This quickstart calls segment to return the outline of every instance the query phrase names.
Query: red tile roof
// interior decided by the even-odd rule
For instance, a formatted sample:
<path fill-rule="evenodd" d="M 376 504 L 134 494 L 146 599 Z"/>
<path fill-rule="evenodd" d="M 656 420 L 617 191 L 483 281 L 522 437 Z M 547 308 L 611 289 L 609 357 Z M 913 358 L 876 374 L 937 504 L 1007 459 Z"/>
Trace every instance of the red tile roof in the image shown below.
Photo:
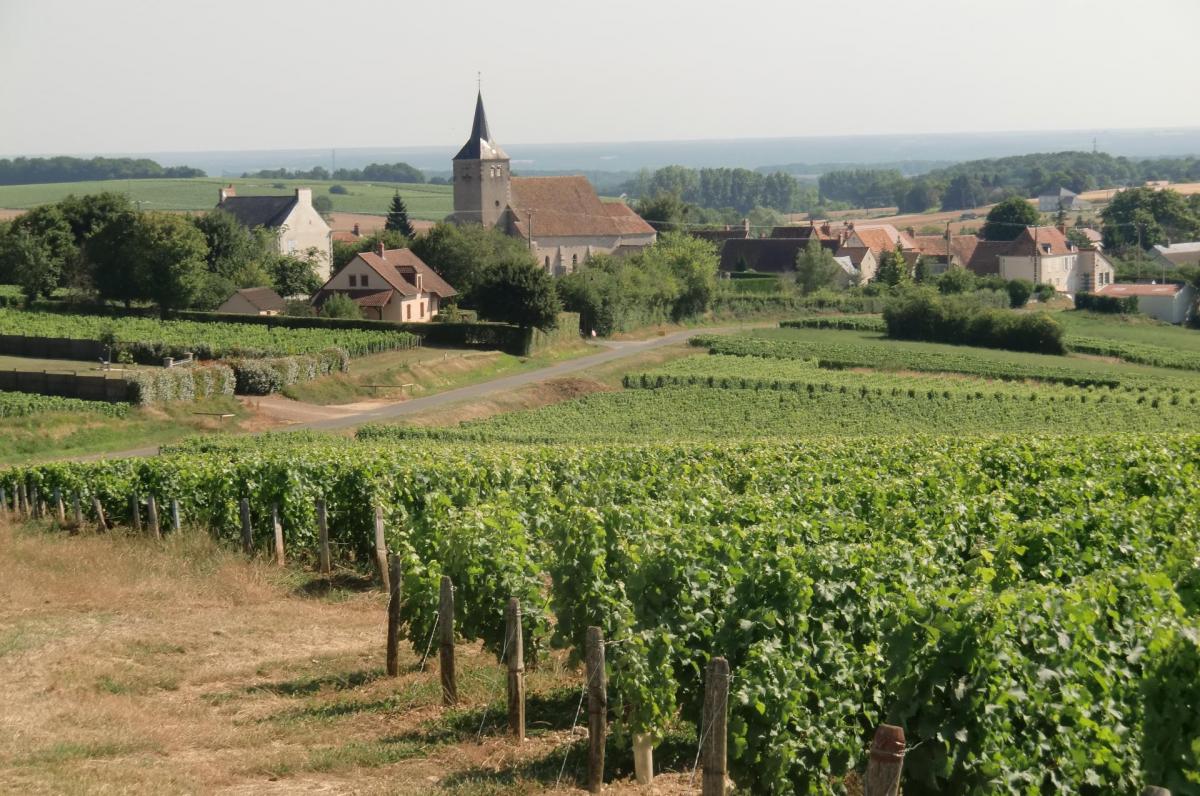
<path fill-rule="evenodd" d="M 885 250 L 894 250 L 898 243 L 902 250 L 912 250 L 916 248 L 914 241 L 905 234 L 900 232 L 893 225 L 870 225 L 866 226 L 855 226 L 851 232 L 851 238 L 855 236 L 877 256 Z"/>
<path fill-rule="evenodd" d="M 1134 296 L 1150 297 L 1161 296 L 1173 297 L 1185 288 L 1182 284 L 1139 284 L 1113 283 L 1105 286 L 1096 291 L 1097 294 L 1117 297 Z"/>
<path fill-rule="evenodd" d="M 1043 226 L 1041 227 L 1026 227 L 1011 243 L 1007 256 L 1017 256 L 1032 257 L 1035 253 L 1041 256 L 1052 256 L 1068 254 L 1075 250 L 1063 233 L 1053 226 Z"/>
<path fill-rule="evenodd" d="M 521 236 L 528 237 L 531 213 L 534 239 L 541 237 L 576 237 L 642 235 L 653 235 L 656 231 L 629 207 L 620 202 L 602 203 L 587 178 L 582 176 L 556 176 L 552 177 L 514 177 L 511 181 L 511 199 L 509 204 L 514 214 L 513 225 Z"/>
<path fill-rule="evenodd" d="M 409 249 L 384 250 L 382 258 L 377 252 L 361 252 L 356 256 L 378 273 L 391 287 L 402 295 L 408 297 L 419 295 L 415 283 L 417 274 L 421 275 L 424 290 L 445 299 L 458 294 L 456 291 Z"/>
<path fill-rule="evenodd" d="M 1011 246 L 1011 241 L 995 241 L 979 240 L 965 265 L 971 271 L 979 276 L 985 276 L 999 274 L 999 256 L 1008 254 Z"/>

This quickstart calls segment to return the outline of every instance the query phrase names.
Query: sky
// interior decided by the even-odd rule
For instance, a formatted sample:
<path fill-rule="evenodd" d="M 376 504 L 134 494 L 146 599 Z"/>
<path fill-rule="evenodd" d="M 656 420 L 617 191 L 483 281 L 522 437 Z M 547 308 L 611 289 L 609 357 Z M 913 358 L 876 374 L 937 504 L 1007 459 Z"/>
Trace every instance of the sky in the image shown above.
<path fill-rule="evenodd" d="M 457 145 L 468 133 L 479 72 L 493 133 L 503 143 L 607 142 L 867 134 L 1200 126 L 1200 0 L 842 0 L 830 4 L 793 0 L 714 1 L 440 0 L 287 0 L 0 0 L 0 155 Z"/>

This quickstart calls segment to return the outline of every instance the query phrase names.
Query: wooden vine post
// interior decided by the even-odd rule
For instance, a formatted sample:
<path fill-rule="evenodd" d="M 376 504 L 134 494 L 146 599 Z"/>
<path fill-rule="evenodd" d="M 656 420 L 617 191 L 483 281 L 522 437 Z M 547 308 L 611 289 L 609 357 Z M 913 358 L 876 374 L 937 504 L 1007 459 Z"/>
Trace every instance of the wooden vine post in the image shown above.
<path fill-rule="evenodd" d="M 864 785 L 864 796 L 898 796 L 905 750 L 905 735 L 902 728 L 894 725 L 881 724 L 876 730 L 873 738 Z"/>
<path fill-rule="evenodd" d="M 6 490 L 3 486 L 0 486 L 0 517 L 8 518 L 9 513 L 9 508 Z"/>
<path fill-rule="evenodd" d="M 26 489 L 24 482 L 18 482 L 15 493 L 16 507 L 18 515 L 27 517 L 29 513 Z"/>
<path fill-rule="evenodd" d="M 38 490 L 36 484 L 29 487 L 29 501 L 31 505 L 31 511 L 32 515 L 36 520 L 41 518 L 40 504 Z"/>
<path fill-rule="evenodd" d="M 607 704 L 604 638 L 601 628 L 594 626 L 587 628 L 586 645 L 586 667 L 588 706 L 588 790 L 594 793 L 600 791 L 603 783 L 607 713 Z"/>
<path fill-rule="evenodd" d="M 286 565 L 283 530 L 279 515 L 278 504 L 273 504 L 272 509 L 272 524 L 274 539 L 274 546 L 276 565 L 282 567 Z"/>
<path fill-rule="evenodd" d="M 449 575 L 441 578 L 438 626 L 440 641 L 440 674 L 443 696 L 443 705 L 452 706 L 457 703 L 456 666 L 455 662 L 454 599 L 453 585 Z"/>
<path fill-rule="evenodd" d="M 390 593 L 390 589 L 388 569 L 388 560 L 382 507 L 376 506 L 374 512 L 374 533 L 375 547 L 374 551 L 376 568 L 384 590 Z"/>
<path fill-rule="evenodd" d="M 162 537 L 156 499 L 153 495 L 147 495 L 147 512 L 148 532 L 155 540 L 161 540 Z"/>
<path fill-rule="evenodd" d="M 395 677 L 399 675 L 399 655 L 401 612 L 401 568 L 399 555 L 392 555 L 390 562 L 390 590 L 387 614 L 387 628 L 386 667 L 388 676 Z"/>
<path fill-rule="evenodd" d="M 327 518 L 327 508 L 325 499 L 321 498 L 316 500 L 316 512 L 319 540 L 319 572 L 324 575 L 329 575 L 331 571 L 331 560 Z"/>
<path fill-rule="evenodd" d="M 53 491 L 53 498 L 55 506 L 55 513 L 57 521 L 60 526 L 65 526 L 66 522 L 66 516 L 65 505 L 62 496 L 62 492 L 60 487 L 56 486 Z"/>
<path fill-rule="evenodd" d="M 701 729 L 702 761 L 703 765 L 702 796 L 723 796 L 726 792 L 727 758 L 727 712 L 730 672 L 727 660 L 723 657 L 714 657 L 707 666 Z"/>
<path fill-rule="evenodd" d="M 505 647 L 507 651 L 507 674 L 508 720 L 509 731 L 517 741 L 523 741 L 525 737 L 525 699 L 523 638 L 520 605 L 518 598 L 512 597 L 509 601 L 506 612 L 506 634 Z"/>
<path fill-rule="evenodd" d="M 93 511 L 96 517 L 98 530 L 105 531 L 108 529 L 108 525 L 102 504 L 98 496 L 93 496 L 92 503 Z"/>
<path fill-rule="evenodd" d="M 140 506 L 140 497 L 135 491 L 131 496 L 130 502 L 131 518 L 131 526 L 136 533 L 141 533 L 142 529 Z"/>
<path fill-rule="evenodd" d="M 181 523 L 180 508 L 178 499 L 172 498 L 170 502 L 171 528 L 173 533 L 178 533 L 181 529 Z"/>
<path fill-rule="evenodd" d="M 247 498 L 241 498 L 239 504 L 243 553 L 250 556 L 253 552 L 253 542 L 251 522 L 249 502 Z"/>
<path fill-rule="evenodd" d="M 72 503 L 73 521 L 75 529 L 82 529 L 84 521 L 80 495 L 76 492 L 72 498 Z"/>

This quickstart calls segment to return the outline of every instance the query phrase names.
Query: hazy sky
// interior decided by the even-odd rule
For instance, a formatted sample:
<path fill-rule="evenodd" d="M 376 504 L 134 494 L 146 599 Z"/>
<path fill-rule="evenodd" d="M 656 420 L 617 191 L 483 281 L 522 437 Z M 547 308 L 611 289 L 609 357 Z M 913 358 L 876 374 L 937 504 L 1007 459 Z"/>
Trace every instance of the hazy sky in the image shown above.
<path fill-rule="evenodd" d="M 796 0 L 580 2 L 573 0 L 325 0 L 199 0 L 0 0 L 0 154 L 457 145 L 467 136 L 479 69 L 493 132 L 503 144 L 794 136 L 839 134 L 1199 126 L 1200 118 L 1200 0 L 843 0 L 821 4 Z"/>

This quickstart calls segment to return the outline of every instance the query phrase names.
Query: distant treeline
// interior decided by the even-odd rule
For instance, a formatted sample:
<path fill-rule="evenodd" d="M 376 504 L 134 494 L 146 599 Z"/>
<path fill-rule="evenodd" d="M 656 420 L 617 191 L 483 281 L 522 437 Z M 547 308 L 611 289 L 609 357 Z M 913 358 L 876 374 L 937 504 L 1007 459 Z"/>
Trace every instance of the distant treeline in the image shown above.
<path fill-rule="evenodd" d="M 291 170 L 284 168 L 242 174 L 243 178 L 275 179 L 330 180 L 361 182 L 426 183 L 426 177 L 420 170 L 406 163 L 399 162 L 390 164 L 372 163 L 361 169 L 338 168 L 332 172 L 320 166 L 307 170 Z"/>
<path fill-rule="evenodd" d="M 653 197 L 670 194 L 689 204 L 712 209 L 731 209 L 744 214 L 757 207 L 768 208 L 784 213 L 805 212 L 817 205 L 819 199 L 815 186 L 802 182 L 792 175 L 781 172 L 766 174 L 743 168 L 707 168 L 695 169 L 679 166 L 668 166 L 654 171 L 644 170 L 621 187 L 631 197 Z"/>
<path fill-rule="evenodd" d="M 936 207 L 946 210 L 967 209 L 1016 195 L 1030 197 L 1056 192 L 1061 186 L 1077 193 L 1094 189 L 1139 185 L 1148 180 L 1200 181 L 1200 159 L 1193 157 L 1149 159 L 1133 159 L 1101 153 L 1070 152 L 1044 153 L 969 161 L 937 169 L 915 177 L 906 177 L 897 169 L 861 169 L 832 171 L 821 175 L 818 182 L 821 202 L 844 202 L 857 207 L 899 206 L 901 212 L 920 212 Z"/>
<path fill-rule="evenodd" d="M 114 158 L 95 157 L 88 159 L 64 156 L 46 158 L 19 157 L 12 159 L 0 159 L 0 185 L 36 184 L 121 179 L 176 178 L 205 177 L 205 171 L 187 166 L 165 167 L 150 159 Z"/>

